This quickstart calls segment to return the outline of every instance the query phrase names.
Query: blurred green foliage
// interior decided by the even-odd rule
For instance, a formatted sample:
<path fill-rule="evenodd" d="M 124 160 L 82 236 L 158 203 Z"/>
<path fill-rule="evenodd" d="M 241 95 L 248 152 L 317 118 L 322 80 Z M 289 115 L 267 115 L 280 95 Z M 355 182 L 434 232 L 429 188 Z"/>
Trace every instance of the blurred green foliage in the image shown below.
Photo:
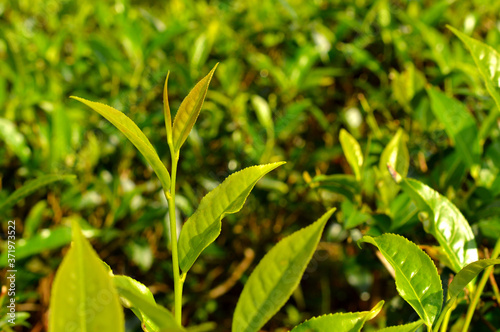
<path fill-rule="evenodd" d="M 217 322 L 217 330 L 228 330 L 232 322 L 226 308 L 234 308 L 243 283 L 226 283 L 253 247 L 256 259 L 250 264 L 249 272 L 279 238 L 315 221 L 329 206 L 338 206 L 337 222 L 328 224 L 327 234 L 292 299 L 266 326 L 267 330 L 290 327 L 309 317 L 329 312 L 369 310 L 380 299 L 394 298 L 384 316 L 367 324 L 367 328 L 403 323 L 404 311 L 412 312 L 396 294 L 392 281 L 374 255 L 363 253 L 353 244 L 364 233 L 398 232 L 413 240 L 425 238 L 415 205 L 384 175 L 383 150 L 397 136 L 407 144 L 408 177 L 415 177 L 448 197 L 464 214 L 473 227 L 479 244 L 489 247 L 499 235 L 500 151 L 498 112 L 465 46 L 444 25 L 449 25 L 500 50 L 500 1 L 281 0 L 277 1 L 123 1 L 7 0 L 0 3 L 0 201 L 4 199 L 27 181 L 45 174 L 75 174 L 78 179 L 55 183 L 28 196 L 11 210 L 1 211 L 3 220 L 16 219 L 19 239 L 26 242 L 28 255 L 17 261 L 20 310 L 30 311 L 32 327 L 41 328 L 46 324 L 49 285 L 62 256 L 60 248 L 69 242 L 67 226 L 76 219 L 115 273 L 125 273 L 150 286 L 158 301 L 170 307 L 173 300 L 169 254 L 162 246 L 162 218 L 166 218 L 167 205 L 153 171 L 125 137 L 102 118 L 67 97 L 74 95 L 106 103 L 128 114 L 147 135 L 165 162 L 169 159 L 162 110 L 163 82 L 170 69 L 169 95 L 171 109 L 175 111 L 186 94 L 209 69 L 220 62 L 199 119 L 184 148 L 179 171 L 177 205 L 179 221 L 190 217 L 202 196 L 232 172 L 254 164 L 284 160 L 288 163 L 260 181 L 241 213 L 226 217 L 220 238 L 204 252 L 193 268 L 185 288 L 185 316 L 192 325 L 208 321 Z M 435 110 L 426 88 L 442 90 L 443 96 L 460 101 L 477 124 L 480 148 L 459 146 L 452 130 Z M 359 142 L 364 159 L 360 172 L 362 181 L 357 181 L 338 140 L 343 127 Z M 485 308 L 483 314 L 496 327 L 499 308 Z M 129 315 L 128 331 L 139 331 L 138 320 Z M 475 151 L 470 163 L 464 154 L 469 148 Z M 474 331 L 483 331 L 485 324 L 477 320 Z M 221 285 L 224 292 L 210 292 Z M 58 239 L 43 242 L 49 235 Z M 245 282 L 248 270 L 239 279 Z"/>

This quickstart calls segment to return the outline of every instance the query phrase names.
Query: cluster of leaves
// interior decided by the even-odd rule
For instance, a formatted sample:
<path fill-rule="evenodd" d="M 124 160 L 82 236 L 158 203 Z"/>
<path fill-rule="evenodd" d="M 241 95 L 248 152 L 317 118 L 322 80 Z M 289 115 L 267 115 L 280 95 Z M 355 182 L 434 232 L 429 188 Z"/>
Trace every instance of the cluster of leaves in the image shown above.
<path fill-rule="evenodd" d="M 221 63 L 197 124 L 189 138 L 180 165 L 176 212 L 182 221 L 192 215 L 201 198 L 233 171 L 252 165 L 284 160 L 288 162 L 259 182 L 239 217 L 228 216 L 221 235 L 192 267 L 185 287 L 186 314 L 193 324 L 217 320 L 219 328 L 228 330 L 233 322 L 223 308 L 233 307 L 254 264 L 248 257 L 262 257 L 282 235 L 310 224 L 328 207 L 338 206 L 337 222 L 326 225 L 326 242 L 320 242 L 320 251 L 332 254 L 327 258 L 315 256 L 292 300 L 269 322 L 268 329 L 296 325 L 309 317 L 331 312 L 369 310 L 382 298 L 391 300 L 376 327 L 406 323 L 412 309 L 402 304 L 381 264 L 354 244 L 364 234 L 398 233 L 421 245 L 437 263 L 444 280 L 472 260 L 467 249 L 458 253 L 452 243 L 477 244 L 479 256 L 499 238 L 498 214 L 500 157 L 498 118 L 498 67 L 495 52 L 500 43 L 496 19 L 500 4 L 476 2 L 362 1 L 286 1 L 276 2 L 170 1 L 166 4 L 148 3 L 20 0 L 0 3 L 0 163 L 2 216 L 20 221 L 17 249 L 19 301 L 38 304 L 39 312 L 32 312 L 31 324 L 40 324 L 48 307 L 48 288 L 62 256 L 54 254 L 71 241 L 70 223 L 76 221 L 114 271 L 135 276 L 153 290 L 158 301 L 167 306 L 173 303 L 172 268 L 161 242 L 167 230 L 159 226 L 168 209 L 159 180 L 126 139 L 99 116 L 90 114 L 67 96 L 76 95 L 101 100 L 128 114 L 146 134 L 162 159 L 168 155 L 161 103 L 162 83 L 170 68 L 176 76 L 168 90 L 175 109 L 186 91 L 217 62 Z M 482 306 L 476 322 L 477 330 L 497 325 L 498 308 L 491 304 Z M 440 231 L 439 224 L 451 226 L 444 213 L 456 216 L 459 237 L 448 244 L 448 234 Z M 468 308 L 459 304 L 450 320 L 459 327 Z M 398 186 L 387 169 L 389 162 L 402 177 Z M 451 203 L 443 210 L 437 205 L 446 198 Z M 445 25 L 456 26 L 458 38 Z M 470 35 L 485 42 L 486 46 L 470 39 Z M 131 327 L 136 318 L 126 316 Z"/>

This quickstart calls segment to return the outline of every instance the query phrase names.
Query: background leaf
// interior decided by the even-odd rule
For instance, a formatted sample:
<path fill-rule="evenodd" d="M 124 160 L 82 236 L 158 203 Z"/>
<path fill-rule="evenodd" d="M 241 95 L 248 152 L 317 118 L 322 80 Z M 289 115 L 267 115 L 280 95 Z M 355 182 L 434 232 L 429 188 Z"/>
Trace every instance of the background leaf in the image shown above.
<path fill-rule="evenodd" d="M 340 132 L 339 139 L 343 150 L 347 160 L 353 171 L 358 182 L 361 178 L 361 168 L 363 164 L 363 154 L 360 146 L 356 139 L 348 132 L 344 129 L 341 129 Z"/>
<path fill-rule="evenodd" d="M 104 117 L 123 133 L 134 145 L 142 154 L 146 160 L 156 173 L 165 191 L 170 190 L 170 176 L 167 170 L 149 140 L 134 122 L 123 113 L 107 105 L 101 103 L 89 101 L 79 97 L 72 96 L 70 97 L 85 104 Z"/>
<path fill-rule="evenodd" d="M 77 223 L 73 221 L 72 228 L 73 239 L 72 246 L 64 258 L 56 274 L 51 294 L 50 305 L 49 332 L 56 332 L 73 330 L 92 331 L 112 331 L 123 332 L 125 326 L 122 307 L 119 302 L 117 293 L 110 275 L 105 266 L 83 235 Z"/>
<path fill-rule="evenodd" d="M 367 242 L 376 246 L 394 269 L 396 282 L 396 287 L 400 296 L 412 306 L 427 326 L 431 326 L 440 312 L 443 299 L 443 292 L 440 279 L 435 266 L 431 259 L 416 245 L 405 238 L 401 236 L 393 234 L 386 234 L 376 237 L 364 236 L 359 242 Z"/>
<path fill-rule="evenodd" d="M 242 291 L 234 313 L 232 328 L 233 332 L 256 332 L 283 306 L 299 283 L 303 273 L 317 246 L 326 223 L 336 209 L 331 209 L 314 223 L 302 229 L 283 239 L 270 250 L 259 263 L 250 276 Z"/>
<path fill-rule="evenodd" d="M 58 181 L 74 179 L 77 177 L 74 175 L 53 175 L 43 175 L 35 179 L 29 181 L 25 183 L 22 187 L 18 189 L 14 192 L 6 199 L 0 204 L 0 211 L 6 210 L 16 204 L 17 202 L 31 194 L 37 190 L 54 182 Z"/>
<path fill-rule="evenodd" d="M 221 220 L 227 214 L 236 213 L 241 209 L 252 189 L 255 185 L 264 175 L 283 164 L 285 162 L 279 162 L 275 163 L 249 167 L 231 175 L 222 183 L 204 197 L 194 214 L 187 220 L 183 226 L 180 234 L 178 243 L 179 251 L 179 264 L 181 269 L 185 274 L 191 267 L 197 258 L 205 248 L 217 238 L 221 230 Z"/>
<path fill-rule="evenodd" d="M 479 143 L 478 129 L 474 118 L 469 113 L 466 107 L 459 101 L 446 95 L 434 88 L 429 88 L 427 91 L 431 100 L 431 108 L 435 116 L 443 125 L 448 135 L 454 143 L 458 151 L 460 156 L 469 168 L 478 163 L 481 152 L 481 147 Z"/>

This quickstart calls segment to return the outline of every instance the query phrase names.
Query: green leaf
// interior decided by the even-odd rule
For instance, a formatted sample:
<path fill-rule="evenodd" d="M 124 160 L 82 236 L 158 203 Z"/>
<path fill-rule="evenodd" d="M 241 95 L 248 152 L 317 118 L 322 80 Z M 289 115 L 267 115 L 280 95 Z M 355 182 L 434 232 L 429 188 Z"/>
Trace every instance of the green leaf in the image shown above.
<path fill-rule="evenodd" d="M 404 131 L 400 128 L 385 148 L 382 153 L 379 164 L 379 169 L 381 173 L 381 178 L 378 184 L 379 191 L 383 202 L 387 207 L 399 191 L 399 187 L 392 181 L 391 176 L 387 169 L 387 165 L 391 165 L 400 174 L 407 175 L 409 167 L 409 152 L 406 143 L 406 139 L 404 136 Z"/>
<path fill-rule="evenodd" d="M 82 331 L 112 331 L 123 332 L 125 327 L 123 312 L 119 299 L 110 274 L 105 266 L 83 235 L 77 223 L 73 222 L 72 227 L 73 241 L 71 247 L 65 256 L 56 274 L 51 294 L 49 324 L 49 332 L 55 332 L 75 330 Z"/>
<path fill-rule="evenodd" d="M 478 260 L 478 253 L 474 235 L 470 226 L 465 218 L 454 204 L 434 190 L 420 182 L 413 179 L 401 178 L 400 174 L 394 173 L 394 177 L 401 187 L 414 201 L 425 219 L 423 221 L 424 230 L 435 237 L 448 257 L 451 264 L 450 268 L 456 273 L 462 269 L 465 265 Z"/>
<path fill-rule="evenodd" d="M 425 323 L 421 320 L 418 321 L 402 325 L 387 327 L 376 331 L 379 332 L 413 332 L 415 331 Z"/>
<path fill-rule="evenodd" d="M 331 209 L 314 223 L 298 231 L 283 239 L 270 250 L 259 263 L 250 276 L 244 287 L 235 309 L 232 327 L 233 332 L 256 332 L 283 306 L 299 283 L 303 273 L 315 250 L 325 225 L 335 210 Z"/>
<path fill-rule="evenodd" d="M 347 160 L 353 171 L 357 180 L 360 181 L 361 177 L 361 170 L 363 163 L 363 154 L 359 144 L 355 138 L 348 132 L 344 129 L 341 129 L 340 132 L 339 139 L 343 150 Z"/>
<path fill-rule="evenodd" d="M 173 149 L 172 125 L 171 113 L 169 105 L 168 96 L 168 80 L 170 72 L 168 72 L 166 78 L 164 86 L 163 97 L 163 103 L 164 117 L 166 129 L 167 136 L 167 140 L 169 145 Z"/>
<path fill-rule="evenodd" d="M 163 187 L 164 191 L 169 191 L 170 187 L 170 175 L 154 148 L 148 139 L 132 120 L 123 113 L 105 104 L 90 101 L 79 97 L 71 96 L 70 98 L 80 101 L 90 107 L 109 121 L 127 137 L 141 153 L 156 173 Z"/>
<path fill-rule="evenodd" d="M 484 269 L 490 266 L 500 264 L 500 259 L 484 259 L 469 264 L 459 271 L 457 275 L 453 279 L 448 289 L 448 294 L 450 298 L 454 298 Z"/>
<path fill-rule="evenodd" d="M 26 142 L 24 135 L 20 132 L 18 130 L 15 123 L 7 119 L 0 118 L 0 137 L 14 154 L 17 155 L 23 164 L 27 163 L 31 155 L 31 151 Z"/>
<path fill-rule="evenodd" d="M 380 301 L 371 311 L 348 313 L 342 313 L 330 314 L 312 318 L 293 328 L 290 332 L 317 332 L 332 331 L 332 327 L 335 327 L 335 332 L 359 332 L 366 321 L 375 317 L 382 309 L 384 301 Z"/>
<path fill-rule="evenodd" d="M 186 221 L 181 230 L 178 243 L 179 253 L 179 263 L 181 270 L 185 273 L 189 270 L 203 250 L 219 236 L 221 229 L 221 220 L 227 214 L 237 213 L 242 207 L 255 184 L 266 174 L 284 163 L 285 162 L 278 162 L 269 164 L 249 167 L 231 175 L 221 184 L 209 193 L 202 199 L 198 208 L 192 216 Z"/>
<path fill-rule="evenodd" d="M 5 200 L 0 204 L 0 211 L 3 211 L 15 205 L 17 202 L 31 194 L 37 190 L 54 182 L 58 181 L 74 179 L 77 177 L 74 175 L 43 175 L 27 182 L 20 188 L 13 193 Z"/>
<path fill-rule="evenodd" d="M 431 326 L 440 312 L 443 299 L 443 292 L 440 279 L 436 267 L 432 261 L 418 246 L 401 236 L 393 234 L 384 234 L 377 237 L 364 236 L 360 241 L 370 243 L 376 246 L 384 257 L 394 269 L 396 282 L 396 288 L 401 297 L 411 305 L 427 326 Z"/>
<path fill-rule="evenodd" d="M 498 111 L 500 109 L 500 93 L 499 89 L 500 83 L 500 55 L 494 48 L 468 36 L 454 28 L 448 25 L 447 27 L 458 37 L 459 37 L 469 50 L 480 73 L 486 86 L 487 90 L 496 103 Z"/>
<path fill-rule="evenodd" d="M 177 324 L 173 315 L 170 311 L 156 303 L 153 295 L 147 287 L 141 283 L 127 276 L 120 276 L 118 275 L 113 277 L 113 281 L 124 306 L 130 308 L 147 328 L 151 332 L 167 330 L 171 332 L 180 331 L 186 331 Z"/>
<path fill-rule="evenodd" d="M 218 64 L 216 64 L 209 74 L 200 81 L 195 86 L 181 104 L 174 119 L 172 132 L 174 151 L 178 152 L 190 133 L 194 125 L 201 110 L 208 88 L 210 82 L 216 69 Z"/>
<path fill-rule="evenodd" d="M 474 118 L 463 104 L 457 100 L 449 97 L 443 93 L 430 87 L 427 91 L 431 100 L 431 109 L 438 120 L 443 124 L 446 131 L 458 150 L 460 156 L 469 168 L 476 164 L 478 165 L 481 152 L 481 147 L 479 143 L 478 129 Z"/>
<path fill-rule="evenodd" d="M 16 243 L 16 254 L 15 252 L 16 259 L 23 259 L 40 253 L 44 251 L 55 249 L 59 248 L 71 242 L 71 228 L 64 226 L 63 226 L 52 229 L 44 229 L 30 238 L 26 239 L 21 238 Z M 4 251 L 0 257 L 0 267 L 5 267 L 7 264 L 8 252 Z"/>

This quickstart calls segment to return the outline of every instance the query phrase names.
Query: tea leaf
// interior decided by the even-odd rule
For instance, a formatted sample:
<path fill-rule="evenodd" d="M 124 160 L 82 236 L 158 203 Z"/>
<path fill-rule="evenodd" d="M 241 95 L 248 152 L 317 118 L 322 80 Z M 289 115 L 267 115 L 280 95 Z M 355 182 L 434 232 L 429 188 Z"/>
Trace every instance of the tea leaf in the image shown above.
<path fill-rule="evenodd" d="M 363 154 L 359 144 L 355 138 L 348 132 L 344 129 L 341 129 L 339 138 L 343 150 L 347 160 L 353 171 L 358 182 L 361 178 L 361 168 L 363 164 Z"/>
<path fill-rule="evenodd" d="M 71 247 L 65 256 L 56 274 L 51 292 L 49 326 L 49 332 L 54 332 L 75 330 L 84 331 L 124 331 L 124 321 L 123 310 L 119 302 L 118 295 L 108 270 L 83 235 L 77 223 L 73 221 L 72 228 L 73 243 Z"/>
<path fill-rule="evenodd" d="M 112 278 L 124 305 L 132 310 L 134 313 L 148 329 L 148 331 L 154 332 L 166 330 L 172 332 L 185 330 L 176 323 L 173 315 L 169 310 L 157 304 L 150 290 L 143 284 L 127 276 L 121 276 L 117 275 Z"/>
<path fill-rule="evenodd" d="M 382 309 L 384 301 L 380 301 L 371 311 L 348 313 L 339 313 L 320 316 L 312 318 L 302 323 L 291 330 L 291 332 L 316 332 L 331 331 L 334 326 L 336 332 L 359 332 L 366 321 L 375 317 Z"/>
<path fill-rule="evenodd" d="M 0 139 L 4 141 L 11 151 L 18 156 L 18 157 L 22 162 L 24 164 L 28 162 L 31 155 L 31 151 L 28 145 L 24 136 L 18 129 L 15 123 L 9 120 L 4 118 L 0 118 Z"/>
<path fill-rule="evenodd" d="M 31 180 L 27 182 L 20 188 L 15 191 L 5 200 L 0 204 L 0 211 L 5 210 L 13 206 L 22 199 L 26 197 L 31 194 L 37 190 L 54 182 L 58 181 L 74 179 L 77 177 L 74 175 L 61 175 L 51 174 L 49 175 L 43 175 L 35 179 Z"/>
<path fill-rule="evenodd" d="M 190 133 L 199 114 L 205 98 L 208 88 L 210 82 L 216 69 L 218 64 L 216 64 L 209 74 L 200 81 L 195 86 L 181 104 L 174 119 L 172 132 L 174 151 L 178 152 Z"/>
<path fill-rule="evenodd" d="M 170 177 L 169 173 L 160 159 L 154 148 L 148 139 L 132 120 L 123 113 L 105 104 L 90 101 L 79 97 L 71 96 L 70 98 L 77 100 L 85 104 L 104 117 L 123 133 L 130 141 L 140 151 L 157 175 L 165 191 L 169 191 L 170 187 Z"/>
<path fill-rule="evenodd" d="M 314 223 L 298 231 L 283 239 L 270 250 L 259 263 L 250 276 L 244 287 L 235 309 L 232 327 L 233 332 L 256 332 L 283 306 L 299 283 L 303 273 L 314 252 L 326 223 L 336 209 L 331 209 Z"/>
<path fill-rule="evenodd" d="M 446 26 L 458 37 L 459 37 L 469 50 L 480 73 L 486 86 L 487 90 L 496 103 L 498 111 L 500 109 L 500 93 L 499 89 L 500 83 L 500 55 L 494 48 L 468 36 L 454 28 L 448 25 Z"/>
<path fill-rule="evenodd" d="M 168 72 L 165 81 L 163 95 L 163 103 L 164 117 L 166 129 L 167 137 L 168 144 L 172 147 L 170 148 L 173 149 L 172 127 L 171 111 L 170 110 L 168 98 L 168 80 L 170 72 Z"/>
<path fill-rule="evenodd" d="M 454 298 L 484 269 L 488 267 L 493 265 L 500 264 L 500 259 L 484 259 L 469 264 L 459 271 L 457 275 L 453 279 L 448 289 L 448 294 L 450 298 Z"/>
<path fill-rule="evenodd" d="M 474 235 L 469 224 L 456 206 L 447 199 L 429 187 L 418 181 L 413 179 L 402 178 L 399 183 L 402 189 L 413 199 L 420 211 L 426 213 L 427 217 L 423 222 L 424 230 L 432 235 L 436 238 L 452 265 L 449 267 L 456 273 L 462 269 L 465 265 L 478 260 L 478 253 Z M 396 178 L 399 175 L 395 174 Z"/>
<path fill-rule="evenodd" d="M 15 255 L 16 259 L 21 259 L 35 255 L 48 250 L 59 248 L 71 242 L 71 228 L 64 226 L 60 226 L 52 229 L 44 229 L 30 238 L 26 239 L 19 239 L 16 244 L 16 251 Z M 2 252 L 0 259 L 0 268 L 7 266 L 8 251 L 6 250 Z"/>
<path fill-rule="evenodd" d="M 376 331 L 379 332 L 413 332 L 415 331 L 425 323 L 421 320 L 402 325 L 387 327 Z"/>
<path fill-rule="evenodd" d="M 440 279 L 436 267 L 432 261 L 418 246 L 401 236 L 393 234 L 384 234 L 377 237 L 364 236 L 360 241 L 370 243 L 376 246 L 394 269 L 395 273 L 396 285 L 397 290 L 401 297 L 411 305 L 427 326 L 432 326 L 433 323 L 440 311 L 443 299 L 443 292 Z"/>
<path fill-rule="evenodd" d="M 409 167 L 409 152 L 405 141 L 403 129 L 399 129 L 396 134 L 385 148 L 382 153 L 379 164 L 379 169 L 381 173 L 381 179 L 378 185 L 379 190 L 383 202 L 388 206 L 399 190 L 399 187 L 392 181 L 391 176 L 387 169 L 387 165 L 391 165 L 400 174 L 406 177 Z"/>
<path fill-rule="evenodd" d="M 478 137 L 478 130 L 475 119 L 469 113 L 467 109 L 462 103 L 455 99 L 447 96 L 443 93 L 430 87 L 427 91 L 431 100 L 431 108 L 435 116 L 443 125 L 448 135 L 454 143 L 461 157 L 469 168 L 478 163 L 481 152 L 481 148 Z"/>
<path fill-rule="evenodd" d="M 202 199 L 198 208 L 192 216 L 186 221 L 181 230 L 178 243 L 179 253 L 179 264 L 182 271 L 187 272 L 204 249 L 217 238 L 221 230 L 221 220 L 227 214 L 237 213 L 242 207 L 255 184 L 266 174 L 284 163 L 285 162 L 278 162 L 269 164 L 249 167 L 231 175 L 221 184 L 209 193 Z"/>

